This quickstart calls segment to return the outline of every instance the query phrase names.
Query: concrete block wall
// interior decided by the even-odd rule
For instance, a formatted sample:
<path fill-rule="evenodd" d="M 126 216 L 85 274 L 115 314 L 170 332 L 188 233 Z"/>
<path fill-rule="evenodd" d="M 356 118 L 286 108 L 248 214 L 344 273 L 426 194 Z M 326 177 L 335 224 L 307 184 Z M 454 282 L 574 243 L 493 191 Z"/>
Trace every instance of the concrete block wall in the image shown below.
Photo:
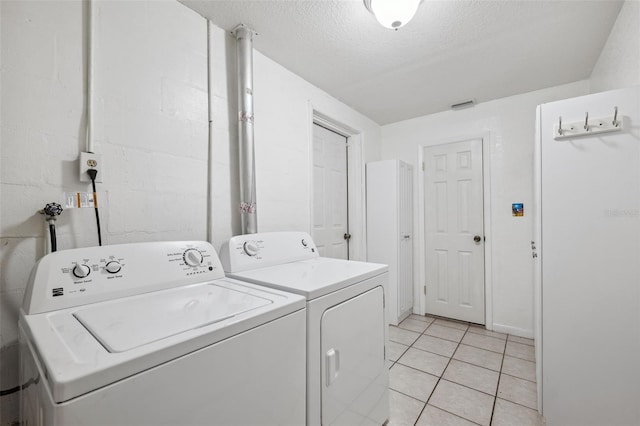
<path fill-rule="evenodd" d="M 207 24 L 205 19 L 175 1 L 110 2 L 94 2 L 95 17 L 94 118 L 95 151 L 104 156 L 104 183 L 98 184 L 103 244 L 176 239 L 206 239 L 208 166 L 207 69 Z M 4 1 L 0 3 L 1 29 L 1 56 L 0 239 L 0 389 L 9 389 L 18 385 L 17 317 L 30 269 L 46 251 L 46 229 L 42 215 L 36 213 L 48 202 L 61 202 L 64 191 L 90 191 L 90 185 L 78 181 L 78 154 L 86 148 L 84 136 L 85 68 L 87 33 L 87 2 L 53 1 Z M 64 212 L 57 223 L 59 249 L 97 245 L 94 209 L 71 209 Z M 17 420 L 17 397 L 16 393 L 0 398 L 0 424 L 5 425 Z"/>

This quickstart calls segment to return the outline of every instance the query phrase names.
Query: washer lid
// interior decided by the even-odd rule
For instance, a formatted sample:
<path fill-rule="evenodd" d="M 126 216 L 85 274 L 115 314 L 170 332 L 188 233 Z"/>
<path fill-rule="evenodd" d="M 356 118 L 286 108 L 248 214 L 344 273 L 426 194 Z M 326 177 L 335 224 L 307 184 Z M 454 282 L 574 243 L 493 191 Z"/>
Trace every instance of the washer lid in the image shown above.
<path fill-rule="evenodd" d="M 227 274 L 230 277 L 305 296 L 309 300 L 314 299 L 389 271 L 387 265 L 321 257 L 298 261 L 269 267 Z"/>
<path fill-rule="evenodd" d="M 209 284 L 186 287 L 147 295 L 144 300 L 134 299 L 117 300 L 83 308 L 72 314 L 109 352 L 122 352 L 190 330 L 219 322 L 239 314 L 273 303 L 271 300 L 244 292 L 209 283 Z"/>

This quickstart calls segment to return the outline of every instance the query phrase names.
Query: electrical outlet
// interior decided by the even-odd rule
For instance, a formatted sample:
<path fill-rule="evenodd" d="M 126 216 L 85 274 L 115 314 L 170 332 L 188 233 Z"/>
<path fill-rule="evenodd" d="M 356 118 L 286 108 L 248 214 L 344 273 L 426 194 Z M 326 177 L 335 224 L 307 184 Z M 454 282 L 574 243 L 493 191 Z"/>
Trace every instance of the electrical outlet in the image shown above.
<path fill-rule="evenodd" d="M 94 169 L 98 171 L 95 181 L 97 183 L 102 183 L 104 180 L 104 164 L 102 155 L 93 153 L 81 152 L 79 161 L 80 165 L 79 170 L 80 175 L 79 176 L 81 182 L 92 182 L 87 172 L 90 169 Z"/>

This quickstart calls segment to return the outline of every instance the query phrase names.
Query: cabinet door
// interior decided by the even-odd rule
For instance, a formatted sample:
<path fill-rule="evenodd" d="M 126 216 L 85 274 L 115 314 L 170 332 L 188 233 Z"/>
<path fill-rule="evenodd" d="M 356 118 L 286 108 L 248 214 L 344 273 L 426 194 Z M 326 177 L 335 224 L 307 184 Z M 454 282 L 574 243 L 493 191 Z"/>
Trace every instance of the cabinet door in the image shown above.
<path fill-rule="evenodd" d="M 398 293 L 397 304 L 397 313 L 399 321 L 410 314 L 413 309 L 413 207 L 412 199 L 413 195 L 412 167 L 408 164 L 399 161 L 398 180 L 398 211 L 400 237 L 398 254 L 398 282 L 397 289 Z"/>
<path fill-rule="evenodd" d="M 321 370 L 322 394 L 322 424 L 349 425 L 368 423 L 381 424 L 386 421 L 385 410 L 380 409 L 381 405 L 388 404 L 387 395 L 388 371 L 384 360 L 385 330 L 383 298 L 383 287 L 377 287 L 326 310 L 321 319 L 321 348 L 322 366 Z M 383 418 L 377 418 L 382 413 Z"/>

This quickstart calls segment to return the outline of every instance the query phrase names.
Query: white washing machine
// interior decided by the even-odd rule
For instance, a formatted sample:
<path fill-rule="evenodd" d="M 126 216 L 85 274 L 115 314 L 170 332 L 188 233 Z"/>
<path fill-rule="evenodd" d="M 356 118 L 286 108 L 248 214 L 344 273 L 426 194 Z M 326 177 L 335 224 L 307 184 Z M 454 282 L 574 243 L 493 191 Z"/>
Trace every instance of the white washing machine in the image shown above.
<path fill-rule="evenodd" d="M 54 426 L 61 425 L 297 425 L 305 423 L 305 301 L 303 297 L 226 278 L 215 250 L 207 242 L 155 242 L 86 248 L 55 252 L 42 258 L 33 269 L 20 316 L 22 383 L 26 383 L 21 402 L 21 424 Z"/>
<path fill-rule="evenodd" d="M 388 369 L 385 363 L 386 326 L 384 310 L 384 291 L 388 278 L 388 267 L 384 265 L 319 257 L 316 247 L 308 234 L 300 232 L 254 233 L 234 237 L 221 248 L 220 255 L 227 276 L 279 290 L 300 294 L 307 299 L 307 425 L 383 425 L 389 418 L 388 391 Z"/>

